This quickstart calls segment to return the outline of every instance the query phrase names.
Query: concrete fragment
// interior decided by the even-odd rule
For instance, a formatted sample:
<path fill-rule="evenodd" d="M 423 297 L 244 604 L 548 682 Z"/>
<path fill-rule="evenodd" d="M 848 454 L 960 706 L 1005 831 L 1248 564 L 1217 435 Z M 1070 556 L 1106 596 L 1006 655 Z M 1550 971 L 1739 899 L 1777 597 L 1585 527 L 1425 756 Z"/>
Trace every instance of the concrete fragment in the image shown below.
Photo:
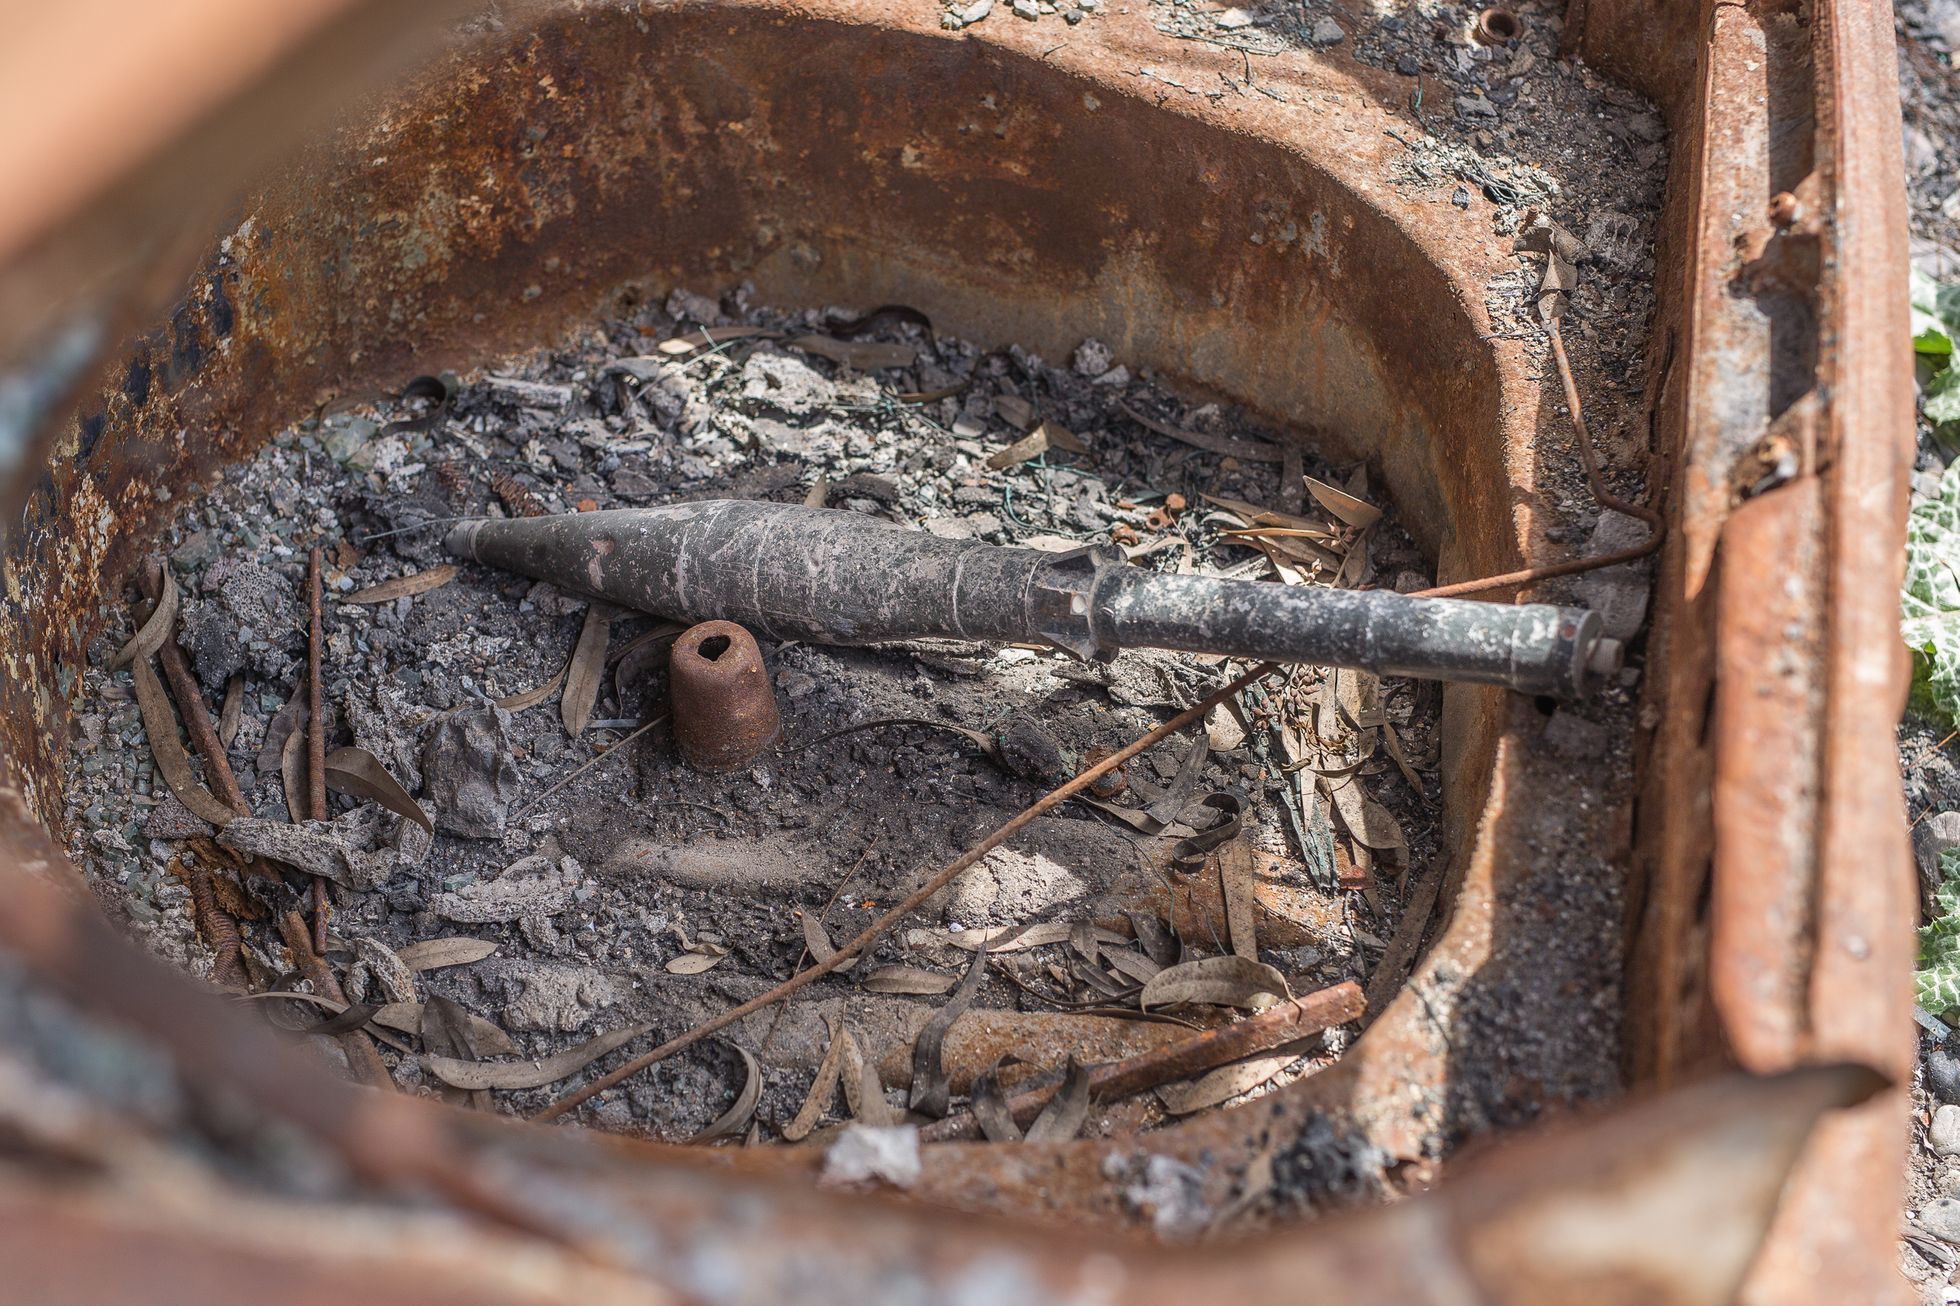
<path fill-rule="evenodd" d="M 184 598 L 179 641 L 190 655 L 196 674 L 208 693 L 219 694 L 232 674 L 249 667 L 265 680 L 276 681 L 284 670 L 287 646 L 299 635 L 299 606 L 291 584 L 278 574 L 254 564 L 221 557 L 205 571 L 202 598 Z"/>
<path fill-rule="evenodd" d="M 423 749 L 424 792 L 421 799 L 440 831 L 472 838 L 498 837 L 503 832 L 510 807 L 520 794 L 521 782 L 512 754 L 510 713 L 487 704 L 481 708 L 453 713 L 438 719 Z"/>
<path fill-rule="evenodd" d="M 583 868 L 570 856 L 555 859 L 547 855 L 533 855 L 515 862 L 492 880 L 474 882 L 434 896 L 430 907 L 438 916 L 451 921 L 474 924 L 509 923 L 531 915 L 551 916 L 568 908 L 575 900 L 576 890 L 585 882 Z"/>
<path fill-rule="evenodd" d="M 230 822 L 218 836 L 220 844 L 249 856 L 261 856 L 352 889 L 369 891 L 385 883 L 398 863 L 391 850 L 370 851 L 365 845 L 375 826 L 371 811 L 355 811 L 330 822 L 310 821 L 294 824 L 254 818 L 241 818 Z"/>
<path fill-rule="evenodd" d="M 741 395 L 745 408 L 751 411 L 776 410 L 796 417 L 824 411 L 834 398 L 832 384 L 800 356 L 764 348 L 753 352 L 744 363 L 741 376 Z"/>
<path fill-rule="evenodd" d="M 560 966 L 513 960 L 501 967 L 514 995 L 508 998 L 501 1021 L 506 1029 L 570 1034 L 586 1027 L 599 1010 L 612 1006 L 626 995 L 621 982 L 590 966 Z"/>

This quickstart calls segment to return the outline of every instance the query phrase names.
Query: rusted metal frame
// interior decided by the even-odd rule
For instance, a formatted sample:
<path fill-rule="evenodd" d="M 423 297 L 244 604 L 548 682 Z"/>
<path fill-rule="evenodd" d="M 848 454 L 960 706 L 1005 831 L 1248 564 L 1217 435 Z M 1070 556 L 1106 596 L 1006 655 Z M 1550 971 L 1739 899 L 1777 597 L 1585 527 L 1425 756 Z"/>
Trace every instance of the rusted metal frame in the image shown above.
<path fill-rule="evenodd" d="M 450 1237 L 526 1247 L 554 1275 L 624 1286 L 615 1271 L 710 1302 L 814 1298 L 875 1303 L 958 1296 L 982 1283 L 1031 1304 L 1101 1295 L 1154 1306 L 1205 1292 L 1262 1299 L 1311 1282 L 1328 1302 L 1461 1302 L 1465 1291 L 1518 1298 L 1524 1284 L 1558 1301 L 1611 1275 L 1646 1286 L 1642 1301 L 1721 1301 L 1746 1267 L 1758 1232 L 1771 1216 L 1788 1164 L 1820 1113 L 1868 1097 L 1878 1078 L 1862 1068 L 1834 1067 L 1766 1083 L 1732 1078 L 1613 1113 L 1592 1124 L 1518 1142 L 1421 1204 L 1356 1213 L 1304 1235 L 1284 1232 L 1215 1251 L 1141 1248 L 1086 1235 L 899 1207 L 864 1196 L 740 1180 L 677 1148 L 581 1147 L 576 1133 L 541 1134 L 517 1121 L 492 1120 L 405 1096 L 373 1095 L 327 1077 L 247 1016 L 118 937 L 89 905 L 68 899 L 22 865 L 61 856 L 17 821 L 0 822 L 0 944 L 82 1009 L 158 1044 L 190 1082 L 223 1087 L 261 1113 L 300 1125 L 375 1183 L 423 1191 L 504 1228 L 451 1227 Z M 0 1239 L 16 1282 L 126 1283 L 132 1256 L 144 1269 L 231 1262 L 255 1242 L 273 1263 L 293 1264 L 315 1240 L 282 1237 L 272 1252 L 258 1235 L 281 1225 L 276 1202 L 230 1203 L 239 1193 L 214 1180 L 201 1209 L 230 1213 L 222 1224 L 182 1218 L 189 1205 L 122 1200 L 113 1174 L 67 1185 L 68 1201 L 21 1201 L 11 1165 L 0 1167 Z M 1639 1211 L 1700 1199 L 1698 1228 L 1723 1227 L 1693 1256 L 1683 1258 L 1672 1224 L 1636 1218 Z M 1562 1257 L 1544 1254 L 1576 1218 L 1599 1232 Z M 168 1261 L 138 1251 L 162 1214 Z M 0 814 L 20 814 L 18 791 L 0 788 Z M 316 1236 L 336 1227 L 315 1211 L 302 1223 Z M 401 1279 L 376 1269 L 379 1298 Z M 98 1254 L 76 1266 L 76 1245 Z"/>

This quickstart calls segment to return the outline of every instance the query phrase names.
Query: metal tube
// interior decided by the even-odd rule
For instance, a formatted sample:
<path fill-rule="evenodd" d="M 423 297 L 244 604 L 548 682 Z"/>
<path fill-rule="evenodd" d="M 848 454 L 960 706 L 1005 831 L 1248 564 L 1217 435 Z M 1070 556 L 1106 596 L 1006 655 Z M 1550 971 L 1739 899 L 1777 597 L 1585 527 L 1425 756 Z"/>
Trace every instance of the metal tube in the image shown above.
<path fill-rule="evenodd" d="M 1506 605 L 1149 573 L 1129 566 L 1119 550 L 1097 546 L 1060 554 L 943 539 L 851 513 L 725 499 L 658 508 L 465 522 L 446 539 L 451 552 L 626 606 L 684 621 L 733 620 L 765 636 L 846 644 L 929 636 L 1004 641 L 1039 640 L 1086 658 L 1109 659 L 1124 647 L 1144 646 L 1367 669 L 1385 674 L 1500 684 L 1524 692 L 1576 697 L 1591 690 L 1599 672 L 1618 666 L 1618 644 L 1600 637 L 1596 613 L 1544 605 Z"/>

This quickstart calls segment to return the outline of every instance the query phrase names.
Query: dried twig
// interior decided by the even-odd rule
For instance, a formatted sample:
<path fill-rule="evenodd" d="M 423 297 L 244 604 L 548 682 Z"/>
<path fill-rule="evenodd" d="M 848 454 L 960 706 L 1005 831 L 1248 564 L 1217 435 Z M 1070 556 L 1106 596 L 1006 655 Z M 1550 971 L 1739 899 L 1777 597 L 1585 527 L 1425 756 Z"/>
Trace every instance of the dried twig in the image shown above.
<path fill-rule="evenodd" d="M 1278 668 L 1274 663 L 1262 663 L 1160 726 L 1081 772 L 1074 778 L 1046 794 L 976 844 L 865 929 L 857 938 L 842 947 L 829 961 L 816 964 L 756 998 L 734 1007 L 584 1086 L 553 1101 L 532 1118 L 540 1120 L 553 1119 L 642 1070 L 753 1013 L 778 1002 L 844 964 L 939 891 L 1035 819 L 1069 800 L 1100 778 L 1170 736 L 1203 719 L 1210 710 Z"/>
<path fill-rule="evenodd" d="M 242 816 L 252 813 L 228 764 L 226 753 L 212 722 L 203 694 L 172 631 L 167 634 L 157 652 L 165 680 L 176 702 L 189 740 L 205 762 L 206 783 L 220 801 Z M 153 603 L 160 599 L 163 589 L 162 559 L 152 558 L 141 570 L 138 583 L 142 591 Z"/>
<path fill-rule="evenodd" d="M 1547 579 L 1605 568 L 1648 556 L 1660 548 L 1665 532 L 1665 520 L 1658 510 L 1621 499 L 1607 488 L 1600 470 L 1575 381 L 1565 350 L 1558 317 L 1547 317 L 1546 327 L 1592 496 L 1601 506 L 1648 523 L 1651 535 L 1643 544 L 1602 556 L 1540 566 L 1418 591 L 1411 597 L 1447 597 L 1526 585 Z"/>
<path fill-rule="evenodd" d="M 320 995 L 333 1001 L 346 1004 L 346 997 L 332 969 L 314 946 L 306 922 L 295 908 L 281 914 L 278 923 L 280 933 L 293 955 L 296 964 Z M 363 1032 L 351 1031 L 336 1035 L 347 1055 L 350 1067 L 362 1081 L 379 1088 L 394 1088 L 394 1082 L 374 1043 Z"/>
<path fill-rule="evenodd" d="M 1362 1016 L 1366 1006 L 1360 987 L 1351 981 L 1283 1002 L 1257 1015 L 1137 1055 L 1096 1067 L 1089 1077 L 1091 1095 L 1098 1102 L 1108 1102 L 1169 1083 L 1189 1079 L 1220 1066 L 1291 1044 Z M 976 1136 L 978 1121 L 969 1111 L 920 1128 L 921 1142 L 937 1142 Z M 1051 1084 L 1018 1094 L 1006 1102 L 1007 1110 L 1017 1122 L 1031 1121 L 1057 1092 L 1058 1085 Z"/>
<path fill-rule="evenodd" d="M 316 545 L 310 550 L 308 573 L 309 633 L 307 696 L 309 719 L 307 723 L 307 817 L 322 822 L 327 818 L 325 755 L 326 732 L 322 704 L 322 618 L 321 549 Z M 315 954 L 324 954 L 327 947 L 327 931 L 330 909 L 324 879 L 315 876 L 312 887 L 313 922 L 312 944 Z"/>

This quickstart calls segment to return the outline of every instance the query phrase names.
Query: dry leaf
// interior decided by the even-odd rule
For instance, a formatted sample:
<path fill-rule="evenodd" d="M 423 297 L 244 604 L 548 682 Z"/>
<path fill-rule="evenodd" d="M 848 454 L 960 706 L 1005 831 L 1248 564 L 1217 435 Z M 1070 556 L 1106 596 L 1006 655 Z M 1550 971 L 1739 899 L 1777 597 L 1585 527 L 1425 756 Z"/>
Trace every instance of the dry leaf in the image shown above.
<path fill-rule="evenodd" d="M 846 1025 L 844 1032 L 843 1070 L 841 1075 L 848 1108 L 853 1118 L 867 1125 L 886 1126 L 903 1123 L 904 1113 L 887 1101 L 874 1059 L 865 1055 L 853 1032 Z"/>
<path fill-rule="evenodd" d="M 402 962 L 412 971 L 423 971 L 470 964 L 494 954 L 500 945 L 492 941 L 459 936 L 418 941 L 405 946 L 397 954 Z"/>
<path fill-rule="evenodd" d="M 1205 501 L 1242 518 L 1246 528 L 1272 528 L 1297 531 L 1304 537 L 1325 536 L 1326 532 L 1322 523 L 1261 507 L 1247 501 L 1204 493 Z"/>
<path fill-rule="evenodd" d="M 587 608 L 581 630 L 568 666 L 561 706 L 561 715 L 569 735 L 576 739 L 587 726 L 602 682 L 611 627 L 616 611 L 608 604 L 594 600 Z"/>
<path fill-rule="evenodd" d="M 998 1082 L 998 1072 L 1010 1058 L 1004 1056 L 975 1078 L 971 1088 L 969 1109 L 987 1141 L 998 1143 L 1021 1142 L 1024 1136 L 1014 1119 Z"/>
<path fill-rule="evenodd" d="M 934 995 L 946 992 L 957 982 L 957 978 L 916 967 L 901 965 L 886 965 L 875 970 L 861 980 L 862 988 L 875 993 L 901 995 Z"/>
<path fill-rule="evenodd" d="M 908 367 L 916 361 L 917 349 L 910 344 L 850 341 L 822 335 L 806 334 L 786 340 L 788 346 L 829 359 L 834 362 L 862 371 Z"/>
<path fill-rule="evenodd" d="M 844 1049 L 843 1029 L 840 1022 L 826 1018 L 831 1030 L 829 1047 L 813 1079 L 810 1090 L 793 1120 L 781 1132 L 786 1141 L 799 1142 L 808 1136 L 828 1109 L 838 1086 Z"/>
<path fill-rule="evenodd" d="M 483 1055 L 474 1038 L 469 1013 L 453 1000 L 439 994 L 432 994 L 422 1005 L 422 1039 L 427 1053 L 464 1063 L 478 1063 Z M 493 1110 L 493 1103 L 487 1091 L 478 1087 L 468 1091 L 470 1105 L 479 1110 Z M 446 1093 L 456 1092 L 453 1086 Z"/>
<path fill-rule="evenodd" d="M 1380 509 L 1338 488 L 1306 475 L 1304 481 L 1307 489 L 1322 506 L 1347 525 L 1360 529 L 1371 527 L 1380 520 L 1382 513 Z"/>
<path fill-rule="evenodd" d="M 286 800 L 289 820 L 296 824 L 307 819 L 306 733 L 303 727 L 294 729 L 284 741 L 281 752 L 280 769 L 283 792 Z"/>
<path fill-rule="evenodd" d="M 1399 736 L 1392 723 L 1385 720 L 1382 727 L 1382 737 L 1386 750 L 1405 780 L 1419 797 L 1426 797 L 1426 789 L 1423 779 L 1412 766 L 1404 750 Z"/>
<path fill-rule="evenodd" d="M 1258 1009 L 1290 994 L 1284 978 L 1275 968 L 1233 954 L 1200 959 L 1167 968 L 1147 982 L 1138 997 L 1141 1008 L 1188 1003 Z"/>
<path fill-rule="evenodd" d="M 509 1034 L 486 1018 L 467 1012 L 471 1038 L 480 1056 L 518 1055 L 519 1050 Z M 416 1036 L 421 1034 L 424 1016 L 422 1003 L 394 1003 L 381 1006 L 374 1014 L 373 1023 Z"/>
<path fill-rule="evenodd" d="M 1406 864 L 1408 853 L 1406 840 L 1395 817 L 1381 804 L 1366 793 L 1358 779 L 1350 777 L 1344 781 L 1333 781 L 1321 776 L 1320 784 L 1350 836 L 1368 848 L 1388 854 L 1391 861 L 1398 865 Z"/>
<path fill-rule="evenodd" d="M 166 692 L 145 655 L 133 664 L 134 683 L 140 714 L 156 765 L 170 791 L 196 816 L 221 829 L 239 815 L 197 782 L 192 771 L 188 755 L 177 732 L 177 724 Z"/>
<path fill-rule="evenodd" d="M 911 946 L 949 946 L 975 952 L 984 946 L 992 953 L 1005 954 L 1068 941 L 1073 927 L 1069 922 L 1049 922 L 1025 927 L 1012 925 L 967 930 L 956 932 L 920 929 L 908 931 L 906 939 Z M 1120 934 L 1096 927 L 1095 938 L 1100 943 L 1126 944 L 1130 941 Z"/>
<path fill-rule="evenodd" d="M 108 663 L 107 670 L 113 671 L 125 665 L 146 661 L 158 651 L 173 632 L 179 608 L 180 596 L 170 568 L 159 564 L 162 578 L 160 596 L 151 614 L 127 643 L 118 650 Z"/>
<path fill-rule="evenodd" d="M 218 723 L 218 735 L 221 745 L 228 750 L 235 740 L 242 723 L 243 695 L 245 680 L 243 673 L 235 673 L 229 680 Z"/>
<path fill-rule="evenodd" d="M 340 603 L 363 605 L 391 602 L 397 599 L 424 594 L 449 583 L 459 572 L 456 564 L 442 564 L 422 571 L 394 578 L 338 597 Z"/>
<path fill-rule="evenodd" d="M 345 746 L 334 750 L 325 758 L 325 778 L 327 786 L 339 792 L 370 800 L 421 826 L 433 836 L 435 827 L 428 814 L 371 753 L 359 747 Z"/>
<path fill-rule="evenodd" d="M 683 631 L 684 627 L 678 623 L 667 622 L 655 627 L 630 641 L 614 657 L 613 680 L 615 694 L 622 708 L 626 705 L 626 686 L 642 679 L 651 663 L 662 654 L 661 646 Z"/>
<path fill-rule="evenodd" d="M 753 326 L 731 325 L 707 327 L 659 342 L 656 348 L 662 354 L 672 357 L 690 354 L 700 349 L 729 341 L 747 338 L 780 339 L 783 333 L 775 330 Z M 621 363 L 632 361 L 621 359 Z"/>
<path fill-rule="evenodd" d="M 986 466 L 991 469 L 998 470 L 1032 460 L 1052 449 L 1078 454 L 1086 454 L 1088 450 L 1082 440 L 1071 431 L 1055 422 L 1044 420 L 1030 432 L 1006 448 L 996 452 L 987 459 Z"/>
<path fill-rule="evenodd" d="M 237 1000 L 258 1002 L 280 999 L 309 1004 L 334 1013 L 341 1013 L 348 1009 L 348 1004 L 306 992 L 274 990 L 238 995 Z M 372 1028 L 372 1024 L 386 1024 L 392 1029 L 400 1026 L 382 1018 L 391 1008 L 384 1006 L 372 1010 L 368 1015 L 367 1032 L 377 1040 L 407 1055 L 412 1055 L 412 1049 L 402 1041 Z M 274 1020 L 282 1028 L 290 1028 Z"/>
<path fill-rule="evenodd" d="M 741 1132 L 755 1114 L 763 1086 L 763 1077 L 761 1068 L 755 1057 L 745 1049 L 729 1044 L 742 1059 L 745 1070 L 744 1083 L 733 1104 L 700 1132 L 685 1140 L 689 1144 L 706 1143 Z"/>
<path fill-rule="evenodd" d="M 1119 399 L 1118 407 L 1135 422 L 1153 432 L 1212 453 L 1236 458 L 1243 462 L 1278 463 L 1283 462 L 1283 452 L 1279 446 L 1262 441 L 1212 435 L 1177 427 L 1146 416 Z"/>
<path fill-rule="evenodd" d="M 917 1036 L 913 1054 L 913 1079 L 909 1102 L 913 1110 L 933 1118 L 945 1116 L 950 1096 L 950 1086 L 942 1063 L 942 1044 L 947 1031 L 972 1002 L 984 977 L 989 953 L 983 948 L 975 953 L 957 988 L 947 1002 L 937 1010 Z"/>
<path fill-rule="evenodd" d="M 1070 1055 L 1063 1085 L 1046 1104 L 1026 1132 L 1025 1141 L 1058 1143 L 1073 1140 L 1086 1121 L 1090 1105 L 1090 1068 Z"/>
<path fill-rule="evenodd" d="M 606 1033 L 554 1055 L 534 1060 L 493 1063 L 475 1063 L 437 1055 L 423 1055 L 423 1064 L 435 1076 L 451 1086 L 468 1089 L 524 1089 L 542 1087 L 558 1082 L 654 1028 L 653 1022 L 643 1022 Z"/>
<path fill-rule="evenodd" d="M 497 706 L 509 712 L 517 712 L 547 701 L 565 682 L 570 667 L 563 667 L 546 683 L 534 689 L 495 700 Z"/>
<path fill-rule="evenodd" d="M 1163 970 L 1163 965 L 1140 952 L 1123 949 L 1112 949 L 1101 953 L 1101 961 L 1110 968 L 1138 984 L 1146 983 Z"/>
<path fill-rule="evenodd" d="M 803 934 L 807 949 L 818 964 L 825 964 L 838 954 L 838 949 L 831 940 L 816 912 L 807 911 L 801 913 Z M 839 968 L 847 973 L 862 961 L 862 954 L 852 953 Z"/>
<path fill-rule="evenodd" d="M 306 686 L 302 683 L 296 687 L 292 695 L 268 723 L 255 763 L 260 774 L 269 774 L 282 768 L 286 741 L 302 727 L 307 717 Z"/>
<path fill-rule="evenodd" d="M 727 957 L 728 950 L 714 945 L 699 944 L 693 949 L 679 955 L 665 963 L 664 969 L 669 973 L 681 975 L 693 975 L 702 973 L 717 965 Z"/>
<path fill-rule="evenodd" d="M 1014 395 L 1002 394 L 994 398 L 994 410 L 996 415 L 1009 425 L 1020 431 L 1027 431 L 1033 423 L 1033 406 L 1025 399 Z"/>
<path fill-rule="evenodd" d="M 1174 1115 L 1185 1115 L 1218 1104 L 1267 1082 L 1286 1069 L 1300 1061 L 1298 1052 L 1264 1057 L 1218 1068 L 1193 1081 L 1160 1086 L 1156 1091 L 1168 1111 Z"/>
<path fill-rule="evenodd" d="M 1222 894 L 1227 916 L 1229 938 L 1235 955 L 1257 963 L 1256 918 L 1254 906 L 1253 874 L 1261 859 L 1255 850 L 1243 840 L 1233 840 L 1219 848 L 1218 863 Z"/>

